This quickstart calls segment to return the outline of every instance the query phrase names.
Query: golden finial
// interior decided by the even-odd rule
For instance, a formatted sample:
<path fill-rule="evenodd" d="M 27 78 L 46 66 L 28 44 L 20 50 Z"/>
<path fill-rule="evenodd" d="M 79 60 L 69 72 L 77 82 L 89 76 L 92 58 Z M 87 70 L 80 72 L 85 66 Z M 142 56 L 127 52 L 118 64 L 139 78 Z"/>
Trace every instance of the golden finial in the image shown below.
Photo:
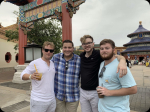
<path fill-rule="evenodd" d="M 142 25 L 142 21 L 140 21 L 139 24 Z"/>
<path fill-rule="evenodd" d="M 27 43 L 30 43 L 29 39 L 28 38 Z"/>

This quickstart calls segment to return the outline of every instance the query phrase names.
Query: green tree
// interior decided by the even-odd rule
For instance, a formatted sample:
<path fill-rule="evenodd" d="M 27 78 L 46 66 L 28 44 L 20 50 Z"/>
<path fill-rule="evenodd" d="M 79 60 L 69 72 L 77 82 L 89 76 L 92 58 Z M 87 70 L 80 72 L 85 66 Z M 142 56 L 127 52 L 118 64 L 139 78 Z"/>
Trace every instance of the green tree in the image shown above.
<path fill-rule="evenodd" d="M 59 53 L 60 51 L 61 46 L 62 48 L 62 29 L 60 24 L 61 23 L 57 21 L 59 20 L 53 19 L 47 19 L 45 20 L 40 20 L 36 22 L 34 22 L 34 28 L 30 31 L 27 33 L 27 37 L 30 42 L 34 42 L 33 41 L 37 44 L 41 46 L 42 46 L 42 45 L 45 41 L 49 41 L 54 43 L 55 47 L 55 52 L 53 53 Z M 10 30 L 6 31 L 6 32 L 5 36 L 8 37 L 8 41 L 10 41 L 19 40 L 18 33 L 18 29 L 15 31 Z M 18 48 L 18 45 L 17 45 L 13 48 L 16 49 Z"/>
<path fill-rule="evenodd" d="M 74 50 L 74 54 L 80 55 L 82 52 L 83 51 Z"/>

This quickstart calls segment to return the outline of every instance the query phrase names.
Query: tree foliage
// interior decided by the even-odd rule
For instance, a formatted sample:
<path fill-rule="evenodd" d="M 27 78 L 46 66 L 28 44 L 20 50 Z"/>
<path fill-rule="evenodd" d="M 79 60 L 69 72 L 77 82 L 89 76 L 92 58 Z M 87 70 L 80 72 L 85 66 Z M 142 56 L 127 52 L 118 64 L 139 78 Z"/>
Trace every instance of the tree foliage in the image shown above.
<path fill-rule="evenodd" d="M 83 51 L 74 50 L 74 54 L 80 55 L 82 52 Z"/>
<path fill-rule="evenodd" d="M 27 37 L 30 42 L 34 42 L 33 41 L 37 44 L 41 46 L 42 46 L 45 41 L 49 41 L 54 43 L 55 47 L 55 53 L 59 53 L 60 51 L 61 46 L 62 48 L 62 28 L 61 28 L 59 23 L 58 20 L 52 19 L 49 19 L 45 20 L 40 20 L 36 22 L 34 22 L 34 28 L 32 30 L 27 33 Z M 8 37 L 8 41 L 19 40 L 18 31 L 18 30 L 15 31 L 9 30 L 7 31 L 6 32 L 5 36 Z M 16 45 L 14 49 L 18 47 Z"/>

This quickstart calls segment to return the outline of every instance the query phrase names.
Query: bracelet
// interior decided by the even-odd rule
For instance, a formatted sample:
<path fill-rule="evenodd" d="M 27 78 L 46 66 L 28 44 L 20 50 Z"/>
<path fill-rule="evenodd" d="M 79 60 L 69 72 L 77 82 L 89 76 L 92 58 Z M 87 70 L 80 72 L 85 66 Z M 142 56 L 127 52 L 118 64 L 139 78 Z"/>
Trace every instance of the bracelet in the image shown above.
<path fill-rule="evenodd" d="M 31 75 L 33 74 L 30 74 L 29 78 L 31 81 Z"/>

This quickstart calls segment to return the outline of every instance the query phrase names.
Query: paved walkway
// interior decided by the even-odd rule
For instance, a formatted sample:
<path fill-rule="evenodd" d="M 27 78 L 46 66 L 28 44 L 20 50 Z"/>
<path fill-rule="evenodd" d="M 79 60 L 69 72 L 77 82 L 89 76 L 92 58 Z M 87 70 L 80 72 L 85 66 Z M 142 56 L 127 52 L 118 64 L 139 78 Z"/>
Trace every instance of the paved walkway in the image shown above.
<path fill-rule="evenodd" d="M 0 70 L 0 84 L 2 82 L 11 81 L 13 78 L 15 71 L 15 69 L 12 69 L 12 68 L 8 70 Z"/>
<path fill-rule="evenodd" d="M 0 80 L 0 107 L 7 112 L 29 112 L 29 97 L 28 92 L 30 85 L 30 83 L 26 84 L 16 84 L 9 82 L 12 77 L 12 76 L 6 73 L 5 75 L 0 73 L 0 77 L 1 76 L 6 80 Z M 145 112 L 150 106 L 150 67 L 140 66 L 142 65 L 136 65 L 131 68 L 131 73 L 132 71 L 133 76 L 136 81 L 138 87 L 138 91 L 137 94 L 133 95 L 130 96 L 130 102 L 131 112 Z M 79 104 L 78 111 L 79 112 L 81 112 L 81 109 Z"/>

